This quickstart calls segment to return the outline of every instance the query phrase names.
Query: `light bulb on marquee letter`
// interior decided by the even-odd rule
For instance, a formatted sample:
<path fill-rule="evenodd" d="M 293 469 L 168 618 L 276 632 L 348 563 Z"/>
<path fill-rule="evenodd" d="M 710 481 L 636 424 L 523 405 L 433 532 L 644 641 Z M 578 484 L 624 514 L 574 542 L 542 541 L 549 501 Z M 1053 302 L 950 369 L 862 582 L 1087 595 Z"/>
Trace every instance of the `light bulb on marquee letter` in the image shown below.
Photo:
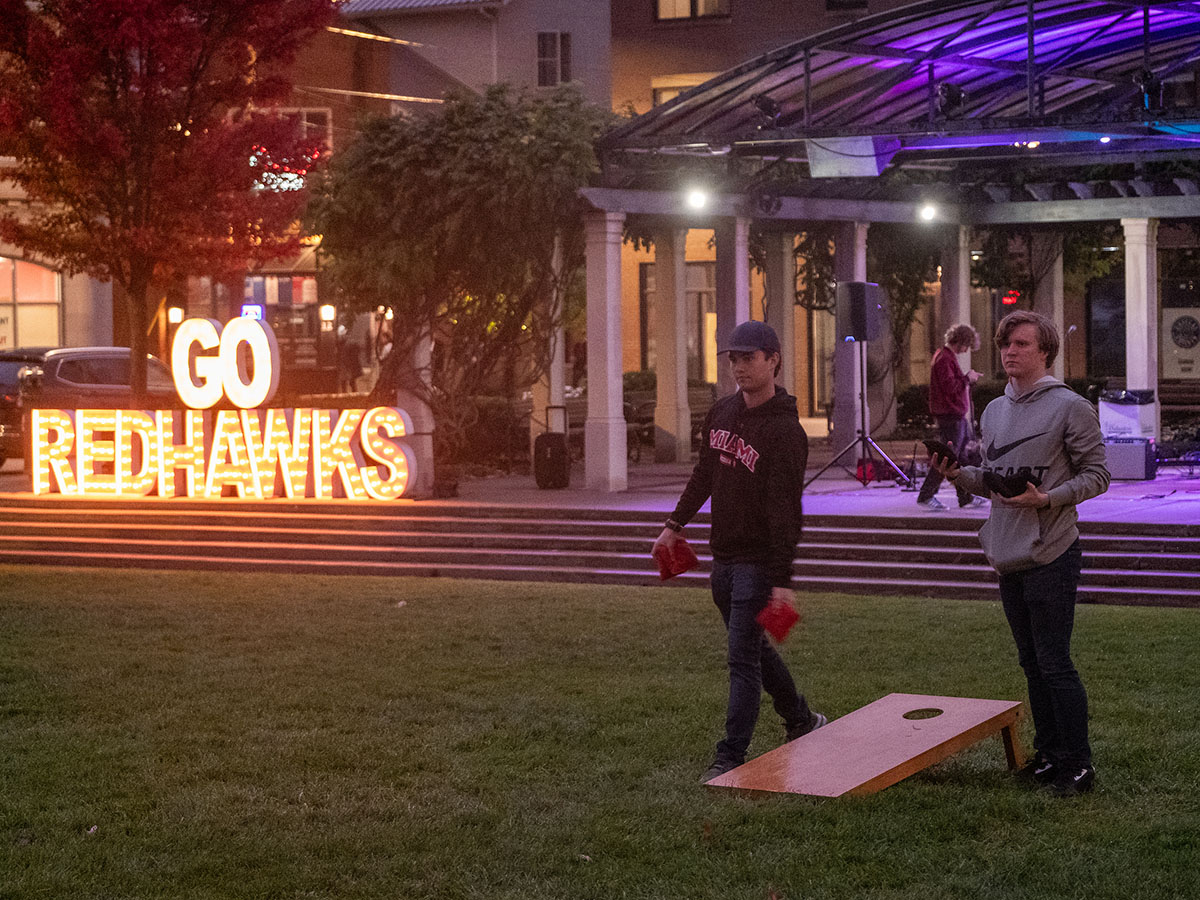
<path fill-rule="evenodd" d="M 196 356 L 194 370 L 190 358 L 192 344 L 198 344 L 203 351 L 211 350 L 220 346 L 221 326 L 215 319 L 192 318 L 186 320 L 179 325 L 172 343 L 171 366 L 177 392 L 186 407 L 197 409 L 207 409 L 216 404 L 221 398 L 223 391 L 219 357 L 207 355 Z"/>
<path fill-rule="evenodd" d="M 30 466 L 34 495 L 52 492 L 92 496 L 222 497 L 230 494 L 259 500 L 274 497 L 392 501 L 404 495 L 414 482 L 417 459 L 403 438 L 412 433 L 412 421 L 404 410 L 386 407 L 363 409 L 263 408 L 272 401 L 279 382 L 279 347 L 268 323 L 243 317 L 223 325 L 212 319 L 187 319 L 177 326 L 170 354 L 173 380 L 184 409 L 168 408 L 152 411 L 107 409 L 29 410 Z"/>
<path fill-rule="evenodd" d="M 231 319 L 222 332 L 219 357 L 225 393 L 234 405 L 243 409 L 255 408 L 271 400 L 278 386 L 278 349 L 273 331 L 262 321 L 245 317 Z M 238 351 L 242 343 L 248 344 L 249 360 L 253 361 L 253 376 L 249 374 L 246 358 Z"/>
<path fill-rule="evenodd" d="M 271 400 L 278 386 L 279 352 L 273 332 L 267 323 L 240 316 L 224 326 L 212 319 L 189 319 L 180 324 L 173 341 L 171 354 L 172 370 L 178 395 L 189 409 L 208 409 L 217 404 L 224 394 L 237 407 L 245 409 L 254 408 Z M 207 352 L 219 347 L 217 355 L 198 355 L 192 360 L 193 343 Z M 244 343 L 247 349 L 245 355 L 240 350 Z"/>

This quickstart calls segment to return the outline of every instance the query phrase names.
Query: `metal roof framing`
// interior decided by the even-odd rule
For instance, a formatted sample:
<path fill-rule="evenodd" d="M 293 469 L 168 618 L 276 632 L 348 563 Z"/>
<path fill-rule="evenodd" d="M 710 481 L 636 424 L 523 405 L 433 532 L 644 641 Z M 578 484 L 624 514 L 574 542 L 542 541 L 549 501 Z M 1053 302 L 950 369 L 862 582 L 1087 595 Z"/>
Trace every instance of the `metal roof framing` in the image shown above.
<path fill-rule="evenodd" d="M 1168 78 L 1195 68 L 1200 56 L 1200 2 L 1140 2 L 1120 0 L 927 0 L 805 38 L 739 65 L 607 134 L 599 146 L 605 154 L 651 153 L 788 157 L 804 161 L 807 139 L 858 136 L 897 140 L 902 150 L 938 149 L 953 145 L 1002 146 L 1028 133 L 1044 145 L 1075 144 L 1106 134 L 1117 144 L 1126 138 L 1140 142 L 1139 152 L 1192 148 L 1200 129 L 1200 110 L 1194 104 L 1161 108 L 1157 93 Z M 961 102 L 938 105 L 939 90 Z"/>

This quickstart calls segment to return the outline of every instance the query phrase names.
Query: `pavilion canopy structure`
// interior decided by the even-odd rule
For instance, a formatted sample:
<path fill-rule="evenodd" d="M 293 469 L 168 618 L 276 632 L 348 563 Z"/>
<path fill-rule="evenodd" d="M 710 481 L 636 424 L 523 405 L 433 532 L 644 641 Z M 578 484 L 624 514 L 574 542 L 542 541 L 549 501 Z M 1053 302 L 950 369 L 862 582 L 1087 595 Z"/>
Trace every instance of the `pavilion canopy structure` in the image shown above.
<path fill-rule="evenodd" d="M 948 186 L 979 189 L 981 167 L 998 183 L 1013 171 L 1173 161 L 1193 168 L 1200 145 L 1200 118 L 1194 73 L 1200 58 L 1200 2 L 1134 2 L 1122 0 L 932 0 L 874 16 L 800 40 L 738 66 L 609 133 L 601 144 L 609 187 L 666 187 L 685 161 L 739 174 L 727 185 L 731 190 L 765 188 L 782 194 L 886 196 L 891 183 L 829 185 L 829 180 L 870 176 L 901 169 L 941 173 Z M 1155 188 L 1159 194 L 1194 194 L 1194 183 Z M 971 199 L 993 200 L 1004 195 L 976 192 Z M 1120 196 L 1120 186 L 1101 191 Z"/>
<path fill-rule="evenodd" d="M 655 232 L 657 397 L 656 423 L 660 446 L 679 457 L 687 445 L 686 374 L 678 341 L 683 305 L 681 234 L 689 227 L 715 231 L 717 338 L 748 317 L 747 249 L 750 226 L 782 237 L 767 247 L 768 285 L 789 285 L 790 236 L 815 220 L 839 224 L 837 278 L 864 281 L 867 226 L 873 222 L 917 222 L 919 209 L 936 202 L 935 224 L 948 225 L 938 320 L 970 321 L 970 226 L 1119 220 L 1125 236 L 1127 387 L 1158 387 L 1159 321 L 1156 253 L 1158 220 L 1200 218 L 1200 2 L 1137 2 L 1133 0 L 926 0 L 810 36 L 746 62 L 611 131 L 600 142 L 601 178 L 581 193 L 592 208 L 588 223 L 588 332 L 589 402 L 584 469 L 589 487 L 620 491 L 626 484 L 624 424 L 620 396 L 620 245 L 627 216 L 642 214 Z M 1060 241 L 1057 282 L 1036 302 L 1063 325 Z M 703 209 L 686 208 L 685 189 L 703 183 L 712 195 Z M 767 299 L 776 317 L 792 303 L 782 294 Z"/>

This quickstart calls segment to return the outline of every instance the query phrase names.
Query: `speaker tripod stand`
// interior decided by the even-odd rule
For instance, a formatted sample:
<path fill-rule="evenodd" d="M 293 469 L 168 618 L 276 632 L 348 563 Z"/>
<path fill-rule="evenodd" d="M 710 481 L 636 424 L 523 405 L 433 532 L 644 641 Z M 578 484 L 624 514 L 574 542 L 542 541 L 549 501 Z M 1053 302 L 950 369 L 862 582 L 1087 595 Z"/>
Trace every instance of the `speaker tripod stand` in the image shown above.
<path fill-rule="evenodd" d="M 839 465 L 842 457 L 854 448 L 861 448 L 856 458 L 863 463 L 855 469 L 854 477 L 865 487 L 872 481 L 874 458 L 872 450 L 889 466 L 907 486 L 912 481 L 872 438 L 870 432 L 870 414 L 867 396 L 867 341 L 856 341 L 854 346 L 859 374 L 859 420 L 855 439 L 837 453 L 834 457 L 804 484 L 805 489 L 829 469 L 835 465 Z M 842 467 L 849 475 L 851 471 L 843 465 Z"/>

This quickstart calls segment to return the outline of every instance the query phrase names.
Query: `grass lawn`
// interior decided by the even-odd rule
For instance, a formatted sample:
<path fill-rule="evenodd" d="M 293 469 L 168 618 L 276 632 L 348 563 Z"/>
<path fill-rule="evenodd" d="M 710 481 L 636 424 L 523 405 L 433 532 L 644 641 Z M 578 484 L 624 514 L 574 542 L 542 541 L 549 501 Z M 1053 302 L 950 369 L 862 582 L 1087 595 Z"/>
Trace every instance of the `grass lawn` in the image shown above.
<path fill-rule="evenodd" d="M 1011 783 L 997 738 L 871 797 L 830 800 L 792 796 L 749 798 L 705 791 L 698 784 L 723 721 L 725 678 L 720 621 L 705 591 L 428 580 L 122 572 L 0 567 L 0 898 L 388 898 L 715 898 L 920 898 L 1190 898 L 1200 896 L 1200 673 L 1200 620 L 1196 611 L 1087 606 L 1078 611 L 1075 657 L 1090 691 L 1098 791 L 1071 801 L 1057 801 Z M 995 603 L 828 596 L 806 598 L 807 623 L 785 646 L 785 655 L 815 708 L 834 718 L 892 691 L 1022 699 L 1025 690 L 1001 611 Z M 752 753 L 773 748 L 783 732 L 767 704 Z"/>

